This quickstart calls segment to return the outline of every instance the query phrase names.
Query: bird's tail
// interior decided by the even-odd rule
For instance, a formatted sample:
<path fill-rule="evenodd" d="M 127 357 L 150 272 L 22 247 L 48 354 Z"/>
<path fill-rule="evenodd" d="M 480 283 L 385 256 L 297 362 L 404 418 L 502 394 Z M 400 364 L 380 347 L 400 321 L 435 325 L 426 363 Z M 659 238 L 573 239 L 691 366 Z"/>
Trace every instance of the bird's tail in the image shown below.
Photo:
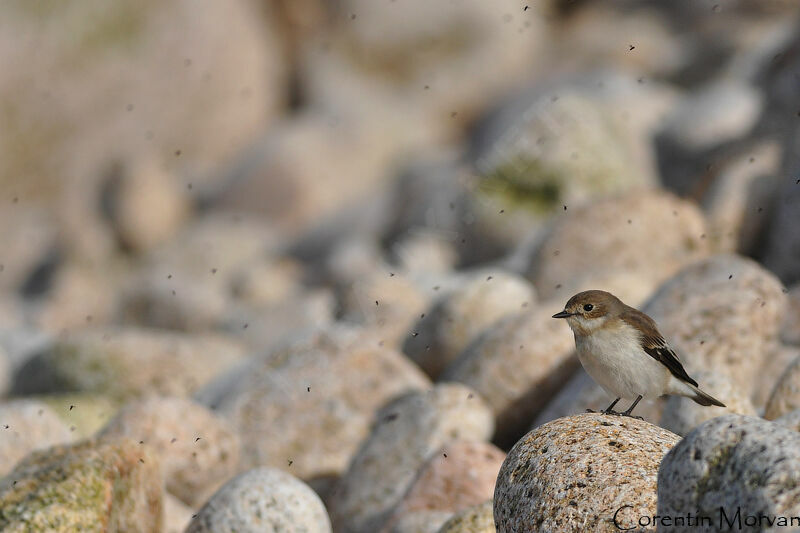
<path fill-rule="evenodd" d="M 695 386 L 687 383 L 688 387 L 693 391 L 694 395 L 688 396 L 697 403 L 703 406 L 710 406 L 712 405 L 722 407 L 727 407 L 722 402 L 716 399 Z"/>

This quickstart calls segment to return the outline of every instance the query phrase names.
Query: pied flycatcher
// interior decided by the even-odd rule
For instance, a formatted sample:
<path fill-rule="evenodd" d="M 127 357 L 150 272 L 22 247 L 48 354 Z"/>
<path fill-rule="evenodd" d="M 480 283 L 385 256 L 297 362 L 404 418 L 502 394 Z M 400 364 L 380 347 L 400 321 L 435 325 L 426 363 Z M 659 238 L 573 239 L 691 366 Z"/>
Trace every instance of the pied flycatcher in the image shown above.
<path fill-rule="evenodd" d="M 577 354 L 582 365 L 587 372 L 603 389 L 616 398 L 602 413 L 629 416 L 640 400 L 668 394 L 685 396 L 704 406 L 712 405 L 726 407 L 723 403 L 699 389 L 697 382 L 688 375 L 674 352 L 665 341 L 652 318 L 638 310 L 627 305 L 608 292 L 597 290 L 589 290 L 577 294 L 570 298 L 563 311 L 555 314 L 552 318 L 565 318 L 574 334 Z M 622 398 L 634 401 L 626 411 L 618 413 L 612 409 Z"/>

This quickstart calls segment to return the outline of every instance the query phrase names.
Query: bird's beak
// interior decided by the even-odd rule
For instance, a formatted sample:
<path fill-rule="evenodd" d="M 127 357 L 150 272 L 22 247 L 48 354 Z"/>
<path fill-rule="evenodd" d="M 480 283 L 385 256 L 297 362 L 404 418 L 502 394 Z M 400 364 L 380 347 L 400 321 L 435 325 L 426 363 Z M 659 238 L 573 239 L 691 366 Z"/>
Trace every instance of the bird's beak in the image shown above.
<path fill-rule="evenodd" d="M 552 318 L 567 318 L 573 315 L 573 313 L 569 313 L 564 310 L 553 315 Z"/>

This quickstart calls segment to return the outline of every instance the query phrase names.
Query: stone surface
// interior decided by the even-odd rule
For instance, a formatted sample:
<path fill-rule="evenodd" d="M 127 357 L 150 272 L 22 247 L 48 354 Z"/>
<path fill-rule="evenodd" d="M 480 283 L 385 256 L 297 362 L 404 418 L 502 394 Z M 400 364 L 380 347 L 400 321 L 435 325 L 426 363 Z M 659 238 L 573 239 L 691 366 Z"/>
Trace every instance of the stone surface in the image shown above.
<path fill-rule="evenodd" d="M 661 332 L 681 359 L 688 373 L 704 370 L 725 374 L 748 395 L 753 395 L 754 378 L 759 372 L 776 337 L 786 301 L 780 282 L 769 272 L 753 261 L 740 256 L 723 254 L 716 255 L 688 266 L 662 285 L 643 310 L 656 321 Z"/>
<path fill-rule="evenodd" d="M 92 438 L 115 414 L 120 406 L 120 400 L 103 394 L 87 393 L 60 393 L 36 395 L 30 398 L 46 405 L 68 426 L 74 440 Z"/>
<path fill-rule="evenodd" d="M 186 530 L 186 533 L 331 533 L 331 525 L 323 503 L 310 487 L 288 473 L 273 468 L 257 468 L 243 473 L 229 481 L 217 491 L 196 515 Z"/>
<path fill-rule="evenodd" d="M 146 447 L 131 441 L 121 440 L 104 443 L 86 441 L 72 445 L 59 446 L 35 452 L 19 463 L 13 471 L 0 481 L 0 528 L 9 531 L 48 531 L 65 533 L 75 531 L 129 531 L 133 533 L 146 533 L 163 530 L 163 492 L 157 457 Z"/>
<path fill-rule="evenodd" d="M 785 370 L 774 387 L 768 400 L 765 408 L 764 417 L 769 420 L 775 419 L 796 409 L 800 408 L 800 356 L 798 356 Z"/>
<path fill-rule="evenodd" d="M 493 515 L 493 499 L 479 505 L 468 508 L 458 513 L 451 518 L 439 529 L 438 533 L 495 533 L 496 531 Z"/>
<path fill-rule="evenodd" d="M 163 499 L 164 515 L 164 522 L 163 533 L 183 533 L 191 521 L 194 514 L 194 511 L 174 496 L 166 492 Z"/>
<path fill-rule="evenodd" d="M 800 239 L 796 230 L 800 222 L 800 189 L 797 185 L 795 177 L 800 169 L 800 164 L 795 157 L 789 164 L 784 166 L 783 172 L 785 177 L 781 183 L 778 193 L 778 199 L 775 203 L 770 228 L 762 254 L 763 263 L 787 285 L 800 282 Z M 796 146 L 800 139 L 796 132 L 791 138 L 795 140 L 793 144 L 788 142 L 786 148 L 796 155 Z"/>
<path fill-rule="evenodd" d="M 781 378 L 793 362 L 800 357 L 800 346 L 790 345 L 786 345 L 779 342 L 775 342 L 768 348 L 766 357 L 759 371 L 758 375 L 754 377 L 754 387 L 751 397 L 754 405 L 762 414 L 773 391 Z"/>
<path fill-rule="evenodd" d="M 395 510 L 389 524 L 405 521 L 406 516 L 421 512 L 444 512 L 448 515 L 478 504 L 492 497 L 498 472 L 506 454 L 490 443 L 458 440 L 446 445 L 433 455 L 419 470 L 416 478 Z M 438 525 L 433 531 L 438 531 Z"/>
<path fill-rule="evenodd" d="M 788 305 L 782 320 L 780 334 L 781 340 L 787 344 L 800 345 L 800 283 L 792 287 L 788 293 Z"/>
<path fill-rule="evenodd" d="M 52 216 L 43 209 L 6 202 L 0 216 L 0 223 L 3 227 L 16 229 L 12 231 L 5 231 L 0 238 L 0 248 L 2 255 L 0 262 L 2 269 L 0 276 L 0 291 L 17 291 L 22 289 L 35 269 L 53 256 L 57 237 L 57 228 Z"/>
<path fill-rule="evenodd" d="M 265 465 L 286 470 L 304 480 L 334 478 L 344 471 L 362 439 L 368 435 L 369 425 L 376 410 L 392 397 L 414 390 L 430 388 L 430 382 L 419 369 L 398 352 L 379 344 L 379 340 L 359 330 L 340 326 L 314 334 L 247 364 L 232 376 L 222 376 L 218 392 L 204 399 L 233 424 L 242 440 L 242 466 L 249 468 Z"/>
<path fill-rule="evenodd" d="M 550 422 L 534 430 L 521 439 L 508 454 L 498 477 L 494 497 L 494 513 L 498 533 L 517 533 L 541 531 L 617 531 L 613 521 L 616 511 L 626 505 L 631 505 L 617 514 L 617 522 L 629 527 L 632 517 L 654 515 L 656 508 L 656 479 L 661 458 L 680 440 L 677 435 L 646 422 L 631 418 L 596 414 L 583 414 Z"/>
<path fill-rule="evenodd" d="M 720 507 L 724 508 L 730 520 L 739 507 L 744 522 L 746 515 L 760 515 L 797 516 L 800 511 L 800 486 L 797 473 L 800 468 L 800 434 L 784 427 L 756 418 L 737 415 L 728 415 L 705 422 L 690 433 L 664 457 L 658 474 L 658 515 L 684 516 L 689 508 L 694 516 L 709 516 L 711 523 L 692 527 L 676 528 L 675 531 L 720 531 Z M 768 530 L 765 523 L 759 529 Z"/>
<path fill-rule="evenodd" d="M 731 413 L 749 416 L 757 416 L 756 410 L 750 398 L 742 388 L 736 385 L 724 374 L 706 371 L 696 373 L 692 376 L 699 384 L 702 390 L 723 402 L 727 407 L 705 406 L 698 405 L 692 400 L 678 396 L 669 396 L 666 402 L 659 425 L 664 428 L 677 434 L 683 436 L 702 423 L 708 420 Z"/>
<path fill-rule="evenodd" d="M 757 247 L 763 238 L 763 233 L 769 222 L 769 209 L 773 204 L 780 182 L 781 147 L 776 141 L 769 141 L 756 145 L 731 161 L 727 162 L 713 181 L 705 196 L 704 207 L 708 222 L 708 237 L 714 249 L 719 252 L 739 252 L 745 254 L 757 252 Z"/>
<path fill-rule="evenodd" d="M 800 432 L 800 409 L 796 409 L 782 415 L 778 418 L 774 419 L 773 422 L 798 432 Z"/>
<path fill-rule="evenodd" d="M 511 445 L 528 429 L 533 418 L 569 378 L 579 364 L 574 355 L 574 338 L 567 324 L 552 318 L 553 310 L 543 303 L 531 303 L 532 309 L 506 317 L 489 328 L 475 340 L 443 374 L 444 380 L 461 382 L 476 390 L 490 405 L 495 415 L 497 428 L 495 440 L 504 445 Z"/>
<path fill-rule="evenodd" d="M 409 393 L 387 404 L 377 415 L 371 434 L 363 443 L 351 462 L 349 468 L 335 489 L 330 502 L 331 515 L 335 528 L 353 532 L 377 532 L 412 484 L 419 469 L 433 454 L 454 440 L 468 440 L 487 441 L 493 431 L 493 420 L 489 408 L 479 396 L 465 386 L 457 384 L 439 384 L 432 391 Z"/>
<path fill-rule="evenodd" d="M 461 285 L 435 303 L 415 325 L 404 343 L 403 350 L 431 376 L 436 378 L 478 334 L 489 328 L 500 319 L 517 312 L 525 306 L 535 306 L 535 292 L 529 282 L 518 275 L 495 269 L 486 269 L 468 275 Z"/>
<path fill-rule="evenodd" d="M 187 399 L 151 396 L 127 404 L 99 433 L 98 439 L 115 439 L 124 437 L 146 444 L 158 455 L 167 490 L 192 508 L 197 508 L 228 479 L 238 472 L 240 440 L 227 422 L 201 406 Z"/>
<path fill-rule="evenodd" d="M 69 430 L 69 426 L 60 419 L 49 406 L 39 401 L 28 399 L 17 399 L 0 403 L 0 476 L 4 476 L 13 469 L 17 462 L 34 450 L 67 443 L 73 439 L 73 435 Z"/>
<path fill-rule="evenodd" d="M 59 339 L 51 350 L 30 361 L 18 373 L 15 387 L 21 393 L 40 392 L 69 391 L 100 393 L 119 400 L 140 396 L 148 393 L 187 396 L 244 357 L 243 345 L 224 337 L 215 335 L 200 335 L 192 336 L 159 330 L 119 327 L 115 328 L 94 328 L 74 332 Z"/>
<path fill-rule="evenodd" d="M 423 510 L 419 511 L 415 511 L 405 514 L 390 525 L 382 530 L 387 533 L 437 533 L 442 525 L 449 519 L 452 513 L 443 511 L 430 511 Z"/>
<path fill-rule="evenodd" d="M 606 271 L 621 272 L 635 272 L 637 276 L 643 276 L 655 283 L 660 283 L 684 266 L 707 255 L 708 243 L 701 236 L 707 231 L 703 215 L 695 205 L 665 192 L 640 190 L 601 200 L 569 210 L 557 217 L 551 231 L 544 239 L 531 267 L 531 276 L 541 298 L 552 298 L 557 285 L 578 283 L 581 278 L 595 277 Z"/>
<path fill-rule="evenodd" d="M 763 102 L 761 93 L 754 88 L 740 81 L 728 79 L 714 82 L 687 96 L 667 119 L 663 133 L 686 150 L 702 150 L 744 136 L 755 124 L 761 113 Z"/>

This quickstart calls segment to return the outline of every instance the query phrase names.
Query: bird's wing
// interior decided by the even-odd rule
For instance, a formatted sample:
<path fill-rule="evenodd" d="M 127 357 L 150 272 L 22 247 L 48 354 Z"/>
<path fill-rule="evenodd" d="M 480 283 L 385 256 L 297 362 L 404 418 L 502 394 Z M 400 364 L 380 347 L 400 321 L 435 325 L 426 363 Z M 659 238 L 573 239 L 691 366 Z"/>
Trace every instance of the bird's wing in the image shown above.
<path fill-rule="evenodd" d="M 643 350 L 649 355 L 664 365 L 671 373 L 674 376 L 682 381 L 698 386 L 697 382 L 689 376 L 675 353 L 670 347 L 658 330 L 654 321 L 647 315 L 633 308 L 631 308 L 623 314 L 623 319 L 635 326 L 641 333 L 641 341 Z"/>

